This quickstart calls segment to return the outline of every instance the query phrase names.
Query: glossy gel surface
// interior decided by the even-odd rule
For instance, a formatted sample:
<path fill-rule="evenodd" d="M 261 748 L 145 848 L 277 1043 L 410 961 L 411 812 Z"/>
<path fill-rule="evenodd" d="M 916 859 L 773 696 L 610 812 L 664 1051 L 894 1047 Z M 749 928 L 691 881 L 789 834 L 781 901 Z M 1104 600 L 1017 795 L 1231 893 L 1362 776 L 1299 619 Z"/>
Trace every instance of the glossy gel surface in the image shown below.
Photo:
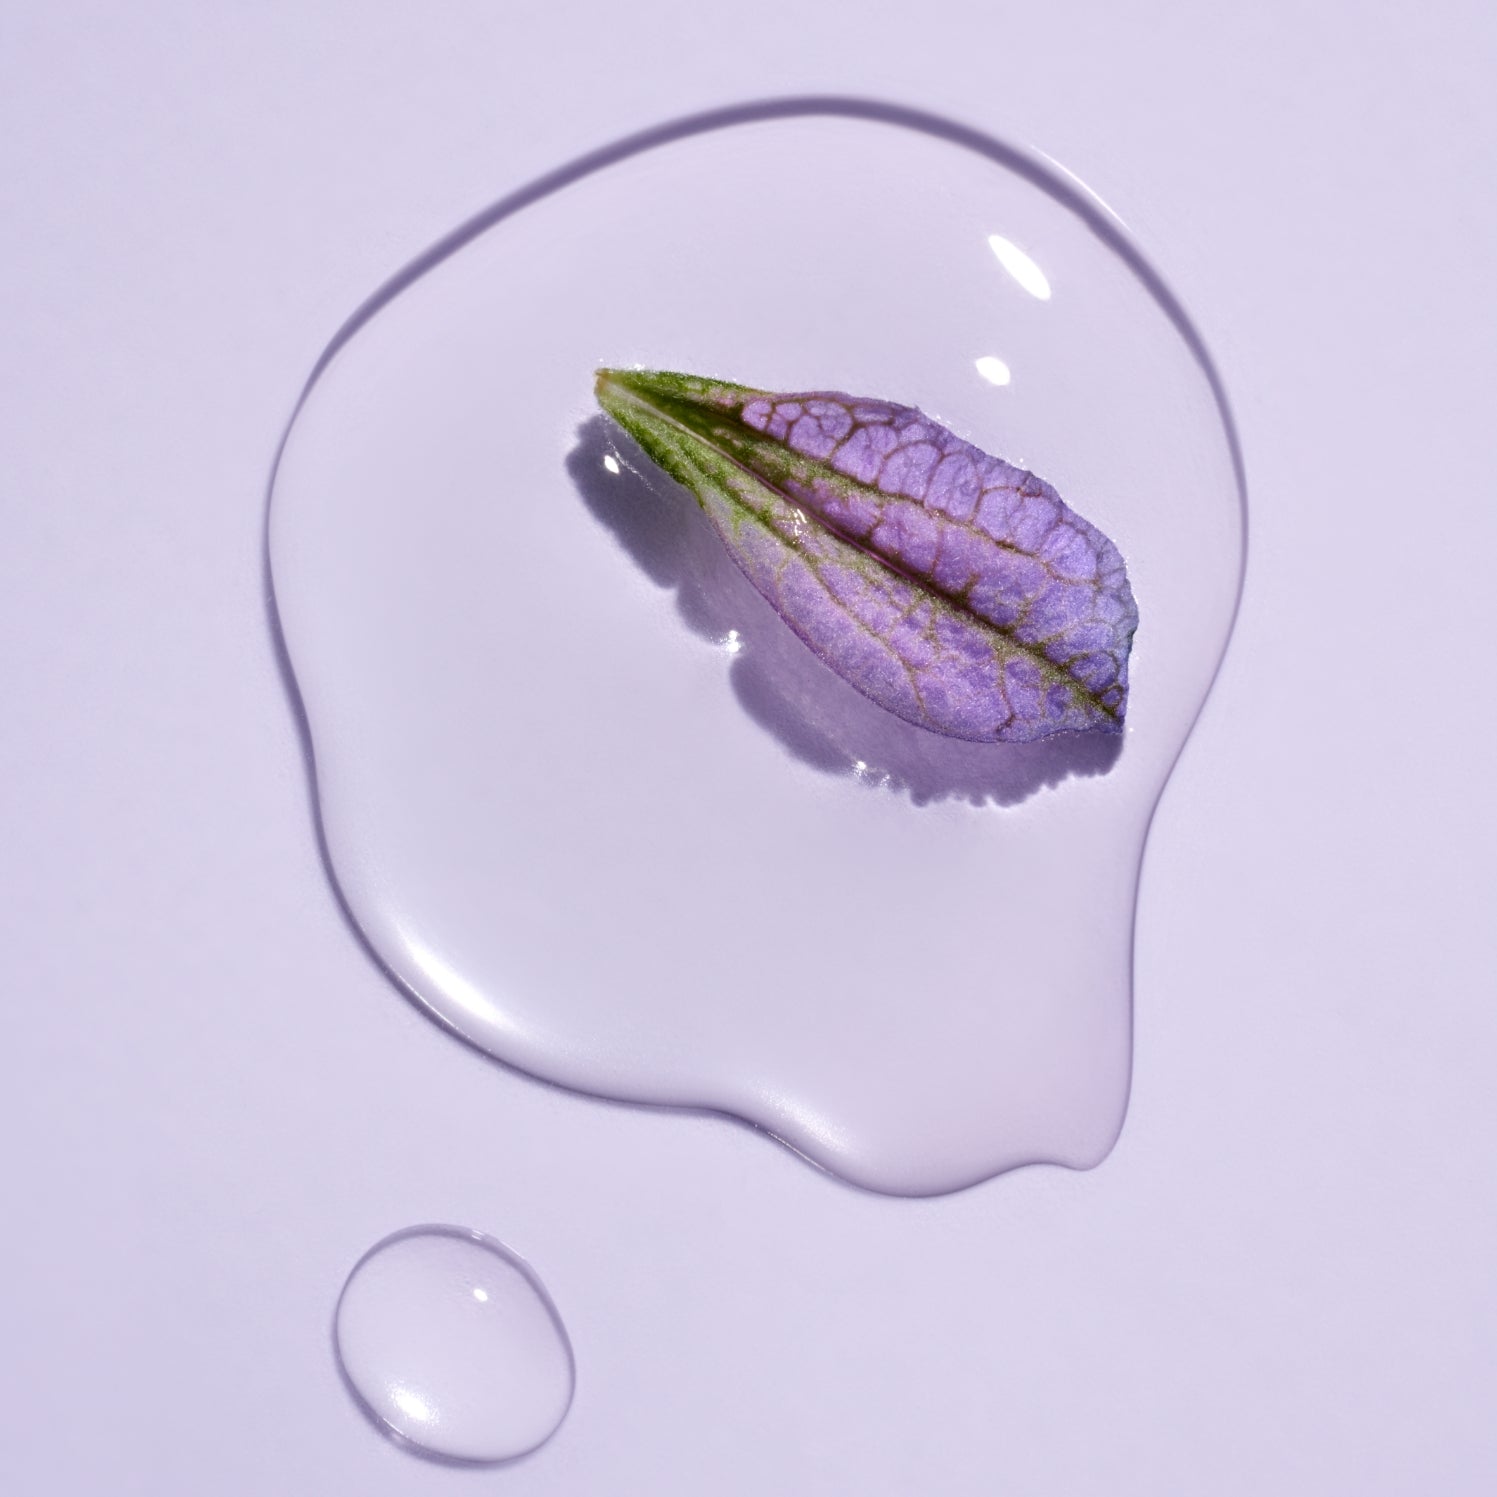
<path fill-rule="evenodd" d="M 455 1461 L 493 1463 L 524 1455 L 547 1440 L 565 1417 L 575 1382 L 571 1349 L 558 1314 L 532 1270 L 496 1240 L 460 1227 L 424 1226 L 395 1233 L 372 1248 L 352 1270 L 338 1303 L 335 1325 L 336 1349 L 347 1383 L 367 1413 L 390 1435 L 423 1453 Z"/>
<path fill-rule="evenodd" d="M 289 434 L 272 495 L 271 552 L 276 601 L 315 752 L 318 806 L 332 868 L 351 915 L 388 971 L 438 1018 L 505 1061 L 551 1081 L 612 1097 L 736 1113 L 842 1177 L 888 1193 L 945 1192 L 1032 1161 L 1091 1167 L 1117 1138 L 1129 1092 L 1131 923 L 1143 840 L 1157 798 L 1215 671 L 1236 605 L 1243 507 L 1226 411 L 1198 343 L 1105 211 L 1047 167 L 887 119 L 803 114 L 722 125 L 607 158 L 490 216 L 354 323 L 312 384 Z M 865 390 L 918 407 L 985 451 L 1042 475 L 1122 551 L 1141 612 L 1124 735 L 1064 734 L 1038 744 L 947 741 L 883 712 L 813 658 L 731 563 L 692 499 L 653 470 L 591 404 L 596 367 L 705 370 L 764 389 Z"/>

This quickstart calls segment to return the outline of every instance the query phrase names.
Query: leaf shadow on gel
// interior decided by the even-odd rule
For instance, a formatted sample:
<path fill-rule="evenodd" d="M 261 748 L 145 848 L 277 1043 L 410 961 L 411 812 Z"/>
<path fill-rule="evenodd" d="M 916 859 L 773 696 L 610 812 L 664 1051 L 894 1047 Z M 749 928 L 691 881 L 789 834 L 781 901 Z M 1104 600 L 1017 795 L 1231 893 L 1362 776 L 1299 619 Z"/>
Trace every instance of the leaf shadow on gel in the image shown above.
<path fill-rule="evenodd" d="M 565 466 L 589 512 L 607 529 L 634 563 L 657 585 L 675 590 L 678 615 L 697 636 L 732 652 L 729 680 L 744 711 L 797 759 L 821 773 L 858 779 L 874 787 L 907 793 L 916 806 L 952 800 L 1012 807 L 1070 777 L 1107 774 L 1123 751 L 1124 735 L 1068 732 L 1030 743 L 976 743 L 941 736 L 903 721 L 872 702 L 819 661 L 792 633 L 736 566 L 692 495 L 663 475 L 614 425 L 599 415 L 581 424 Z"/>

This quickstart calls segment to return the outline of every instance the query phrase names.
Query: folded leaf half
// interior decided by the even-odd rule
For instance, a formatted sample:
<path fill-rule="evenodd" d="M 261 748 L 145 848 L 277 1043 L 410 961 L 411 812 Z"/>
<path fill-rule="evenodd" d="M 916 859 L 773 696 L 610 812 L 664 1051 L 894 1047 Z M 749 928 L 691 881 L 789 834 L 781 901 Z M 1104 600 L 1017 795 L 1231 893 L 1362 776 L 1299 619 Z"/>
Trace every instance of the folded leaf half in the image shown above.
<path fill-rule="evenodd" d="M 975 741 L 1024 742 L 1063 731 L 1121 732 L 1126 709 L 1129 651 L 1139 618 L 1122 558 L 1109 538 L 1067 506 L 1047 482 L 971 445 L 912 407 L 835 392 L 778 394 L 679 373 L 605 369 L 596 376 L 598 402 L 656 464 L 693 493 L 741 570 L 800 639 L 834 672 L 898 717 L 939 734 Z"/>

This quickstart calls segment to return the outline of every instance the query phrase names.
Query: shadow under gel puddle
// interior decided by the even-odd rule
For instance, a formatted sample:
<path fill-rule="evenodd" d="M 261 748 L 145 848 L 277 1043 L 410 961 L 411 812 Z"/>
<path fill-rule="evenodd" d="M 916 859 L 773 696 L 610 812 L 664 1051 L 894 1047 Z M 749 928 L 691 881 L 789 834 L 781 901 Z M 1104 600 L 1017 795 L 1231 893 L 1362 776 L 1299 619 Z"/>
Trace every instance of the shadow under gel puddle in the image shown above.
<path fill-rule="evenodd" d="M 677 612 L 692 631 L 722 648 L 730 638 L 741 645 L 730 666 L 730 683 L 745 712 L 797 759 L 817 770 L 908 793 L 917 806 L 956 798 L 977 805 L 1013 806 L 1069 777 L 1106 774 L 1122 753 L 1123 735 L 1069 732 L 1031 743 L 976 743 L 944 737 L 906 722 L 866 698 L 822 663 L 785 625 L 739 570 L 692 495 L 659 472 L 627 436 L 601 415 L 582 423 L 565 465 L 587 508 L 653 582 L 676 591 Z M 604 465 L 613 456 L 618 472 Z"/>

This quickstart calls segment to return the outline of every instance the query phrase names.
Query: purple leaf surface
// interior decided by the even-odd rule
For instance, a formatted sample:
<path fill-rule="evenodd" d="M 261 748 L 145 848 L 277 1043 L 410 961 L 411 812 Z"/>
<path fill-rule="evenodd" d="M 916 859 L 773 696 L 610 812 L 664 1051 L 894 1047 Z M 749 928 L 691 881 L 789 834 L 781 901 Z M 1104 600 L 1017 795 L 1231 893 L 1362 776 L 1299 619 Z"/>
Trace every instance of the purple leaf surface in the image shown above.
<path fill-rule="evenodd" d="M 602 369 L 597 378 L 598 401 L 651 459 L 694 494 L 741 570 L 795 633 L 826 665 L 879 705 L 924 729 L 966 740 L 1021 742 L 1074 731 L 1121 732 L 1126 709 L 1128 656 L 1138 617 L 1122 558 L 1111 540 L 1067 506 L 1045 481 L 973 446 L 910 406 L 835 392 L 779 394 L 677 373 Z"/>

